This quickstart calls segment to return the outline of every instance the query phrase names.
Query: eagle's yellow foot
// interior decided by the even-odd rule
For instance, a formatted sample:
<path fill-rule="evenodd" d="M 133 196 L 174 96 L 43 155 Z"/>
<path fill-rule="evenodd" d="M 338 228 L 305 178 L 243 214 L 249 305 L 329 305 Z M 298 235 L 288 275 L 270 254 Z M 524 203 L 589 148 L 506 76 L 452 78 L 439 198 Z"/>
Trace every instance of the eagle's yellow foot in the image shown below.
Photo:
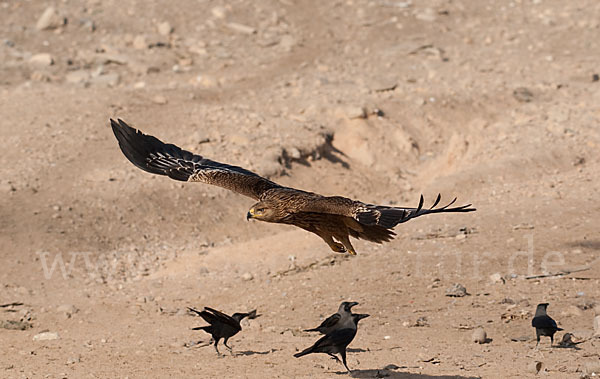
<path fill-rule="evenodd" d="M 352 255 L 357 255 L 356 251 L 351 247 L 350 247 L 346 249 L 349 254 Z"/>
<path fill-rule="evenodd" d="M 329 245 L 332 250 L 333 251 L 337 253 L 344 253 L 346 252 L 346 248 L 341 244 L 339 243 L 333 242 L 329 244 Z"/>

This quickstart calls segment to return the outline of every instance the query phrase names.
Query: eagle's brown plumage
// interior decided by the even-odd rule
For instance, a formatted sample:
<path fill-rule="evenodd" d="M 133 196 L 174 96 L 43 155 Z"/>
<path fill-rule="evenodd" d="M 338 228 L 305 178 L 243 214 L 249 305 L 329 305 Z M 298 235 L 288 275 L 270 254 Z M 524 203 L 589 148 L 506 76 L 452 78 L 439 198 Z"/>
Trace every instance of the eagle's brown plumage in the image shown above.
<path fill-rule="evenodd" d="M 379 206 L 365 203 L 339 196 L 326 197 L 318 194 L 282 186 L 243 168 L 214 161 L 184 150 L 172 144 L 166 144 L 156 138 L 131 127 L 121 120 L 115 121 L 111 119 L 111 126 L 123 153 L 134 165 L 150 173 L 164 175 L 176 180 L 192 182 L 201 182 L 219 186 L 258 200 L 248 211 L 247 217 L 267 222 L 291 224 L 318 235 L 328 244 L 333 251 L 355 254 L 355 250 L 349 240 L 349 236 L 378 243 L 390 241 L 395 235 L 392 229 L 398 224 L 425 214 L 447 212 L 466 212 L 475 211 L 470 204 L 458 207 L 450 208 L 456 199 L 444 207 L 435 208 L 441 200 L 440 194 L 431 208 L 423 208 L 423 196 L 416 208 Z"/>

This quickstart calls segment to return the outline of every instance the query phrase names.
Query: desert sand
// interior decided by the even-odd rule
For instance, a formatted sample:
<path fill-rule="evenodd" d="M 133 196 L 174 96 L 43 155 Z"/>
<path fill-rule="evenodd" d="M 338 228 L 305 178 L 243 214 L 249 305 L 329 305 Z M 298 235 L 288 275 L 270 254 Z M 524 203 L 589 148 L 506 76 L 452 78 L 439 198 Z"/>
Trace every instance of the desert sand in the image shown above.
<path fill-rule="evenodd" d="M 291 377 L 346 377 L 345 368 L 325 355 L 292 356 L 318 338 L 301 330 L 316 326 L 346 299 L 361 303 L 353 309 L 372 316 L 362 321 L 347 356 L 356 378 L 586 377 L 598 372 L 600 341 L 594 334 L 594 319 L 600 310 L 600 234 L 600 80 L 600 4 L 596 1 L 523 0 L 507 1 L 452 0 L 244 1 L 0 1 L 0 136 L 2 143 L 0 163 L 0 378 Z M 397 239 L 382 245 L 354 240 L 357 256 L 335 254 L 316 236 L 289 226 L 245 221 L 245 215 L 253 200 L 216 187 L 174 181 L 142 172 L 124 158 L 110 129 L 109 118 L 120 118 L 145 132 L 215 160 L 242 166 L 282 184 L 328 195 L 341 195 L 376 204 L 416 206 L 422 193 L 429 205 L 440 192 L 446 202 L 457 196 L 460 204 L 473 203 L 477 213 L 424 216 L 396 227 Z M 229 341 L 237 355 L 218 358 L 205 333 L 190 330 L 204 322 L 186 309 L 210 306 L 231 314 L 256 309 L 261 317 L 242 321 L 243 330 Z M 545 337 L 537 350 L 531 321 L 536 304 L 544 302 L 563 331 L 556 334 L 554 348 Z M 472 342 L 473 332 L 481 326 L 488 335 L 484 344 Z M 455 283 L 465 287 L 464 296 L 446 296 Z M 558 345 L 567 331 L 576 344 Z"/>

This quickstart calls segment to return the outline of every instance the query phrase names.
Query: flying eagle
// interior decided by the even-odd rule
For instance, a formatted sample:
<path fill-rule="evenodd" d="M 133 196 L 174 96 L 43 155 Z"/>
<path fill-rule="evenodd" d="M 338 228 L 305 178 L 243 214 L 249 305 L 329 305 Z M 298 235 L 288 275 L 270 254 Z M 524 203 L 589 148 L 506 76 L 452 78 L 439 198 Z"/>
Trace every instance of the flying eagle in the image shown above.
<path fill-rule="evenodd" d="M 471 204 L 450 208 L 457 198 L 445 206 L 436 208 L 442 198 L 440 194 L 430 208 L 423 208 L 424 199 L 421 194 L 419 205 L 415 208 L 383 206 L 369 204 L 339 196 L 325 196 L 280 185 L 243 168 L 214 161 L 184 150 L 173 144 L 166 144 L 151 135 L 147 135 L 131 127 L 121 120 L 115 121 L 111 119 L 111 127 L 122 151 L 129 161 L 142 170 L 155 174 L 164 175 L 179 181 L 200 182 L 219 186 L 252 198 L 258 201 L 247 211 L 247 218 L 268 222 L 294 225 L 321 237 L 334 252 L 356 254 L 349 237 L 380 243 L 390 241 L 396 235 L 392 229 L 398 224 L 426 214 L 449 212 L 468 212 L 475 211 Z"/>

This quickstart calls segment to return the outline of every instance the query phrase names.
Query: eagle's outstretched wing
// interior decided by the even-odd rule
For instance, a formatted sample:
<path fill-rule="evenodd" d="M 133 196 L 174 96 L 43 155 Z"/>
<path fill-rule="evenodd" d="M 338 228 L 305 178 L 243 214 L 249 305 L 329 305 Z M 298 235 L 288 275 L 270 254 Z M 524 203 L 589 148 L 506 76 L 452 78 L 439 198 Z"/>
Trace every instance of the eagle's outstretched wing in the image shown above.
<path fill-rule="evenodd" d="M 400 223 L 403 223 L 413 218 L 432 213 L 461 212 L 469 212 L 477 210 L 471 207 L 471 204 L 450 208 L 456 200 L 456 198 L 443 207 L 435 208 L 439 203 L 442 196 L 438 194 L 437 198 L 432 206 L 428 208 L 423 208 L 424 202 L 423 196 L 421 194 L 419 205 L 415 208 L 382 206 L 367 204 L 361 202 L 338 196 L 330 197 L 313 197 L 310 202 L 305 202 L 297 211 L 335 214 L 343 216 L 352 217 L 360 223 L 366 225 L 377 225 L 389 229 L 393 228 Z"/>
<path fill-rule="evenodd" d="M 261 194 L 268 189 L 282 187 L 277 184 L 250 171 L 237 166 L 230 165 L 210 160 L 182 149 L 172 144 L 166 144 L 154 137 L 143 133 L 131 127 L 119 119 L 115 121 L 111 119 L 111 126 L 114 134 L 117 139 L 122 152 L 134 165 L 143 170 L 154 174 L 165 175 L 176 180 L 194 182 L 201 182 L 222 187 L 258 200 Z"/>

